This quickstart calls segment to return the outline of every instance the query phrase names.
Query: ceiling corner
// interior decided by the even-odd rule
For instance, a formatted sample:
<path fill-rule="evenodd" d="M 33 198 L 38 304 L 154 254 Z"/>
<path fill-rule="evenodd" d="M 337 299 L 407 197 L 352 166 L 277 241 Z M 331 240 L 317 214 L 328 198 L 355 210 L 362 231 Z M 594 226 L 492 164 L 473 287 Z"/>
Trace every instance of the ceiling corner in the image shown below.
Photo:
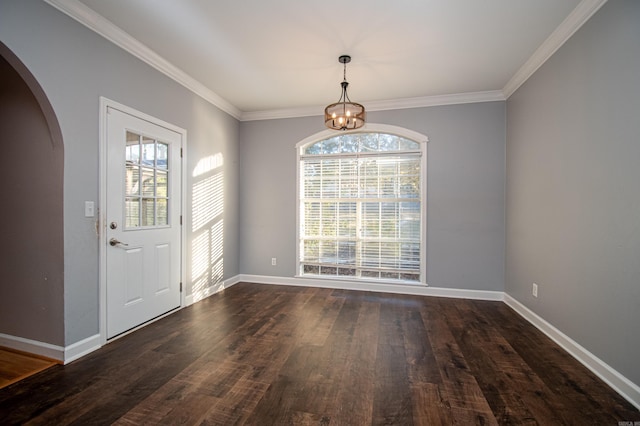
<path fill-rule="evenodd" d="M 559 25 L 525 63 L 521 67 L 507 83 L 502 90 L 506 100 L 529 78 L 581 27 L 608 1 L 606 0 L 582 0 L 563 22 Z"/>

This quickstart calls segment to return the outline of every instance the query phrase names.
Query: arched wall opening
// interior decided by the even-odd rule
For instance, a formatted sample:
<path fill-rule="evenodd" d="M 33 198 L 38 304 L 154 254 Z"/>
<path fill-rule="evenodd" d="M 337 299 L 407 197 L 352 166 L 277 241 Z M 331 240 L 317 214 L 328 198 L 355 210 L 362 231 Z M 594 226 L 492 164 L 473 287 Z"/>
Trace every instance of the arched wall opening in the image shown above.
<path fill-rule="evenodd" d="M 23 349 L 22 343 L 37 345 L 41 343 L 64 346 L 64 246 L 63 223 L 63 182 L 64 158 L 62 133 L 53 109 L 40 85 L 26 67 L 6 45 L 0 43 L 0 180 L 2 199 L 0 210 L 0 233 L 2 240 L 0 247 L 0 344 Z"/>

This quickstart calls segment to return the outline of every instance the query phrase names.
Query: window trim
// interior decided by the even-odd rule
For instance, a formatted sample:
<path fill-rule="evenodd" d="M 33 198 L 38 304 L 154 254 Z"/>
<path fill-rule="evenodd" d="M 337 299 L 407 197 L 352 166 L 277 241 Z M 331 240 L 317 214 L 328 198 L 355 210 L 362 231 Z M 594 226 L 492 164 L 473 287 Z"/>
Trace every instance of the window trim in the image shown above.
<path fill-rule="evenodd" d="M 296 199 L 295 203 L 296 213 L 296 269 L 295 278 L 334 281 L 346 281 L 362 283 L 371 282 L 386 284 L 421 286 L 427 286 L 426 275 L 427 253 L 427 169 L 427 157 L 428 137 L 420 133 L 401 127 L 383 124 L 369 123 L 356 130 L 346 131 L 338 133 L 334 130 L 327 129 L 309 136 L 296 144 Z M 361 278 L 357 279 L 339 276 L 305 275 L 300 272 L 300 227 L 301 223 L 300 192 L 301 188 L 300 171 L 301 158 L 303 149 L 308 146 L 323 140 L 339 135 L 360 133 L 386 133 L 409 139 L 420 144 L 421 150 L 420 178 L 422 187 L 421 208 L 421 237 L 420 282 L 410 281 L 377 279 L 369 281 Z"/>

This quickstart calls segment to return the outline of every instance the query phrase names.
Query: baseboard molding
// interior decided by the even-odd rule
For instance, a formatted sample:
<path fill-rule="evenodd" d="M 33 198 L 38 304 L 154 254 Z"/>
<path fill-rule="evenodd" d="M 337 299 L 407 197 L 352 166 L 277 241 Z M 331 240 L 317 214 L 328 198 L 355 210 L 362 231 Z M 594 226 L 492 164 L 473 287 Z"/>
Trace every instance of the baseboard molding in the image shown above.
<path fill-rule="evenodd" d="M 230 278 L 211 285 L 205 289 L 199 290 L 185 297 L 185 307 L 204 299 L 210 296 L 234 285 L 240 282 L 239 275 Z"/>
<path fill-rule="evenodd" d="M 9 348 L 37 355 L 56 360 L 62 363 L 64 362 L 64 347 L 15 336 L 0 333 L 0 345 Z"/>
<path fill-rule="evenodd" d="M 503 292 L 495 291 L 487 291 L 443 288 L 420 285 L 402 284 L 392 284 L 369 282 L 357 282 L 346 280 L 317 279 L 304 277 L 280 277 L 244 274 L 239 274 L 239 281 L 263 284 L 329 288 L 348 290 L 380 292 L 426 296 L 498 301 L 503 301 Z"/>
<path fill-rule="evenodd" d="M 78 359 L 98 349 L 102 346 L 101 343 L 101 338 L 100 334 L 96 334 L 73 344 L 65 347 L 64 350 L 64 363 L 65 365 Z"/>
<path fill-rule="evenodd" d="M 511 296 L 506 293 L 504 295 L 504 302 L 525 319 L 545 334 L 612 388 L 637 408 L 640 409 L 640 387 L 632 382 L 558 329 Z"/>

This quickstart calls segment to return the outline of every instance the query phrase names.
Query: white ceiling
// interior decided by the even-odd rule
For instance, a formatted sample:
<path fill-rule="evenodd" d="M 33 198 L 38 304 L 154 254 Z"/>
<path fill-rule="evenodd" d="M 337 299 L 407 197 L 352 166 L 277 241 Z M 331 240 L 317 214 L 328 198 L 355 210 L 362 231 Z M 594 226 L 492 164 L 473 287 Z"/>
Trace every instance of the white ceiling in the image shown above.
<path fill-rule="evenodd" d="M 272 116 L 322 114 L 322 106 L 338 100 L 343 70 L 337 56 L 344 54 L 352 55 L 352 62 L 346 66 L 350 98 L 365 105 L 405 107 L 455 95 L 462 99 L 505 98 L 607 0 L 394 0 L 268 0 L 45 0 L 145 60 L 236 117 L 247 119 Z"/>

